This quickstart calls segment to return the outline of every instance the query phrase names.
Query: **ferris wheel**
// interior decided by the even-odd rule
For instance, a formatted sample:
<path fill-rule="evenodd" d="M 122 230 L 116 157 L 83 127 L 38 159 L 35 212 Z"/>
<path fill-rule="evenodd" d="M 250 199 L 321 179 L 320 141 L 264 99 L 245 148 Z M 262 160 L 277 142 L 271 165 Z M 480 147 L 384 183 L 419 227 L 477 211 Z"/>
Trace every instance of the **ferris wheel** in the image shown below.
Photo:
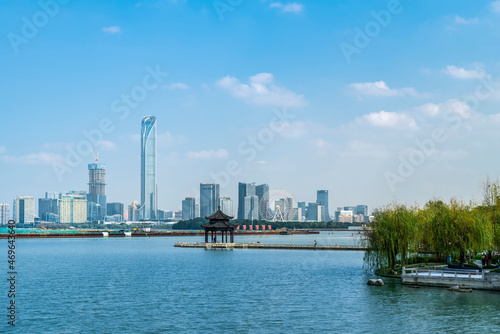
<path fill-rule="evenodd" d="M 279 188 L 275 189 L 271 189 L 263 195 L 259 203 L 259 209 L 260 217 L 266 220 L 273 221 L 286 221 L 293 220 L 297 210 L 297 202 L 294 196 L 289 191 Z"/>

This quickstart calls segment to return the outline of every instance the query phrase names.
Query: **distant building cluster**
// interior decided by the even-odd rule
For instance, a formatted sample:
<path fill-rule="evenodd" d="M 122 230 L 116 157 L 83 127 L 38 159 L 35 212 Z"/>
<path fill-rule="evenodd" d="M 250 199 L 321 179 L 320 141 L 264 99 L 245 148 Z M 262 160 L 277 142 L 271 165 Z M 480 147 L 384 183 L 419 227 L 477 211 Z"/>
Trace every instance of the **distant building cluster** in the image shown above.
<path fill-rule="evenodd" d="M 98 162 L 98 156 L 94 156 L 95 162 L 88 165 L 88 191 L 70 191 L 64 194 L 59 192 L 45 192 L 45 198 L 38 198 L 38 217 L 35 216 L 35 198 L 31 196 L 20 196 L 15 198 L 12 208 L 12 214 L 17 223 L 32 224 L 38 221 L 68 224 L 79 224 L 88 222 L 100 224 L 145 221 L 169 221 L 188 220 L 212 215 L 220 207 L 223 213 L 238 219 L 251 220 L 299 221 L 312 222 L 333 221 L 345 223 L 368 223 L 370 219 L 367 205 L 338 207 L 333 216 L 330 216 L 328 190 L 317 190 L 315 202 L 297 202 L 291 194 L 283 190 L 276 191 L 265 184 L 238 182 L 237 210 L 233 205 L 233 200 L 228 196 L 221 195 L 219 183 L 200 183 L 199 204 L 195 197 L 187 196 L 181 201 L 181 211 L 163 211 L 158 208 L 158 188 L 156 182 L 157 158 L 157 125 L 155 116 L 146 116 L 141 121 L 141 185 L 140 202 L 134 201 L 127 206 L 118 202 L 108 202 L 106 195 L 106 165 Z M 4 202 L 0 207 L 0 223 L 5 226 L 10 218 L 10 205 Z"/>
<path fill-rule="evenodd" d="M 370 215 L 368 215 L 368 207 L 365 205 L 358 205 L 355 206 L 338 207 L 335 213 L 335 221 L 345 223 L 368 223 L 374 218 Z"/>

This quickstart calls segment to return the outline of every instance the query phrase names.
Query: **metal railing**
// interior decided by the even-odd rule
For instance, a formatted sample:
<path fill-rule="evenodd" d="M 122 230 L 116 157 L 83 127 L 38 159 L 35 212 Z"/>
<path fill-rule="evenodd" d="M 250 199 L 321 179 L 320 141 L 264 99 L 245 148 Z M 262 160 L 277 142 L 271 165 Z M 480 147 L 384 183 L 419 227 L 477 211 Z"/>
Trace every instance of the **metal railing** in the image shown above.
<path fill-rule="evenodd" d="M 435 270 L 424 268 L 419 267 L 413 268 L 408 268 L 402 267 L 402 277 L 417 277 L 440 278 L 448 278 L 476 280 L 485 280 L 485 272 L 481 272 L 468 270 L 455 270 L 451 271 L 443 270 Z"/>

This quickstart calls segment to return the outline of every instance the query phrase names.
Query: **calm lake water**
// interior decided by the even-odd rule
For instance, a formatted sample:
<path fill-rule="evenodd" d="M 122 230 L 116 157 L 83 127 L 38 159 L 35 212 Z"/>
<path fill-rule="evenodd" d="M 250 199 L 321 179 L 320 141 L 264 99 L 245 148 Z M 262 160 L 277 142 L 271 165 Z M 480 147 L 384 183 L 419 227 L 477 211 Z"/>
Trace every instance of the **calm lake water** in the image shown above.
<path fill-rule="evenodd" d="M 136 238 L 17 240 L 17 324 L 14 331 L 22 333 L 244 333 L 432 333 L 490 333 L 500 330 L 500 293 L 476 291 L 470 294 L 454 293 L 441 288 L 427 288 L 413 289 L 389 280 L 384 287 L 367 286 L 366 281 L 373 276 L 362 271 L 363 252 L 341 251 L 261 250 L 212 250 L 173 248 L 175 241 L 202 241 L 201 237 Z M 321 244 L 356 244 L 350 232 L 303 236 L 239 237 L 236 241 L 260 241 L 266 243 L 313 243 L 314 238 Z M 6 315 L 8 284 L 3 280 L 0 290 L 3 311 Z M 7 242 L 1 241 L 0 248 L 4 255 L 3 274 L 7 272 Z M 13 331 L 3 316 L 0 332 Z"/>

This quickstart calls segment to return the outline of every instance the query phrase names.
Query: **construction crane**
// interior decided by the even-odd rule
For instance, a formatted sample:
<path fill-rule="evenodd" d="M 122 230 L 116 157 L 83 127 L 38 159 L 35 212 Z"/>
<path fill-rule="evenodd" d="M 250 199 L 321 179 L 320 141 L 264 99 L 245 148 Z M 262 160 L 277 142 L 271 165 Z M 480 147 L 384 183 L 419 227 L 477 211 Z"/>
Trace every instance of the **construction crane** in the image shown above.
<path fill-rule="evenodd" d="M 99 152 L 98 150 L 97 155 L 95 155 L 92 149 L 90 149 L 93 156 L 95 160 L 95 163 L 98 163 Z"/>

